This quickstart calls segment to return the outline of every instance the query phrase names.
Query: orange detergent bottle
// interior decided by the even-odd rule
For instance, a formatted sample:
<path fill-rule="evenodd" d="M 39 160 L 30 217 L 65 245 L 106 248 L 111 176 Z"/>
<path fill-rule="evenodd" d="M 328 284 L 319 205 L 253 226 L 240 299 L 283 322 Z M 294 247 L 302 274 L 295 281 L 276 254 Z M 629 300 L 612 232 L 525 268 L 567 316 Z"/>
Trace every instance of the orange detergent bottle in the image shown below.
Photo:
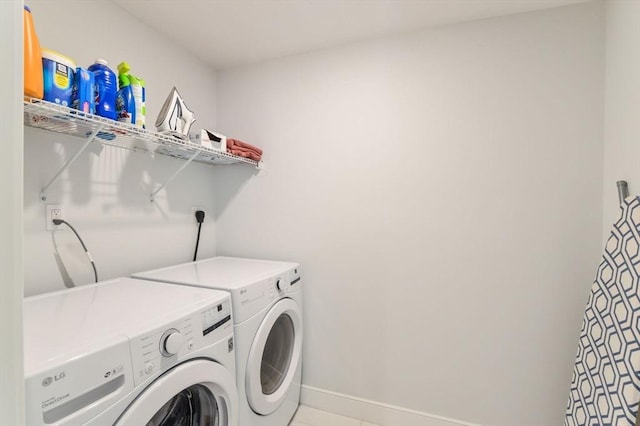
<path fill-rule="evenodd" d="M 23 41 L 24 49 L 24 96 L 40 99 L 43 99 L 43 70 L 41 52 L 39 41 L 34 27 L 33 18 L 30 10 L 25 4 L 23 14 L 23 30 L 24 37 Z"/>

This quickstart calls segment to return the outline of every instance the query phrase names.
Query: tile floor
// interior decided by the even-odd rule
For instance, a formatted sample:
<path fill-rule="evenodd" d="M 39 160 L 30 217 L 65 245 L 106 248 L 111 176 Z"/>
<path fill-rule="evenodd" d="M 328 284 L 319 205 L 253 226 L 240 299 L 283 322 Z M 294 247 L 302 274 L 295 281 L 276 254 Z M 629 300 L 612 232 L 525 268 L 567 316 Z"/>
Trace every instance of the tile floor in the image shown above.
<path fill-rule="evenodd" d="M 357 419 L 343 416 L 302 405 L 300 405 L 289 426 L 379 426 L 374 424 Z"/>

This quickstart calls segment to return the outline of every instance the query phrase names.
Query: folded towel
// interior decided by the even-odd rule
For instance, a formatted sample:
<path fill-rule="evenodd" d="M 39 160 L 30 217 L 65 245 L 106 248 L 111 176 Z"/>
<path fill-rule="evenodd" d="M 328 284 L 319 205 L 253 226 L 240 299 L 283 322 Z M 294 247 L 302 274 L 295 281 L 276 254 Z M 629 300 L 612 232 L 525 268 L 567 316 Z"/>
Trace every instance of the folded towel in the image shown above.
<path fill-rule="evenodd" d="M 227 142 L 227 147 L 231 147 L 233 149 L 238 148 L 242 148 L 250 150 L 255 152 L 259 155 L 262 155 L 263 151 L 259 148 L 248 143 L 235 139 L 229 139 L 228 137 Z"/>
<path fill-rule="evenodd" d="M 246 158 L 249 158 L 255 161 L 261 161 L 263 151 L 259 148 L 245 142 L 235 139 L 231 139 L 227 138 L 227 152 L 236 155 Z"/>

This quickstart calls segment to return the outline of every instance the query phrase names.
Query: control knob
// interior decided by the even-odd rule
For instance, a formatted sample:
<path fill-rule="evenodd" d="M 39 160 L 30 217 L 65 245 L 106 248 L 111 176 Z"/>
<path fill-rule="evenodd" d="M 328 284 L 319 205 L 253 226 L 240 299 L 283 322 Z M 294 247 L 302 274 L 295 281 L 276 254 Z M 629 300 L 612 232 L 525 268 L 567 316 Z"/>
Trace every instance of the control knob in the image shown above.
<path fill-rule="evenodd" d="M 181 350 L 185 343 L 185 338 L 178 330 L 174 329 L 170 329 L 165 332 L 162 336 L 160 342 L 160 346 L 161 352 L 163 356 L 168 357 L 172 356 L 176 354 Z"/>

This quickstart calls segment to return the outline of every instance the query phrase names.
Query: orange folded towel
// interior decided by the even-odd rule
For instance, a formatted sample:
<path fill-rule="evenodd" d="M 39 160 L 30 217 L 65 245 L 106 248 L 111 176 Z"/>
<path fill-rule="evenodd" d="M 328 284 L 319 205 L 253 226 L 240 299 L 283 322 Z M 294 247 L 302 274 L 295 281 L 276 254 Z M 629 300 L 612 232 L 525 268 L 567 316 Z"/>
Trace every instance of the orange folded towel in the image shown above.
<path fill-rule="evenodd" d="M 262 149 L 242 141 L 235 139 L 227 138 L 227 151 L 232 154 L 240 156 L 245 158 L 249 158 L 255 161 L 260 161 L 263 152 Z"/>

